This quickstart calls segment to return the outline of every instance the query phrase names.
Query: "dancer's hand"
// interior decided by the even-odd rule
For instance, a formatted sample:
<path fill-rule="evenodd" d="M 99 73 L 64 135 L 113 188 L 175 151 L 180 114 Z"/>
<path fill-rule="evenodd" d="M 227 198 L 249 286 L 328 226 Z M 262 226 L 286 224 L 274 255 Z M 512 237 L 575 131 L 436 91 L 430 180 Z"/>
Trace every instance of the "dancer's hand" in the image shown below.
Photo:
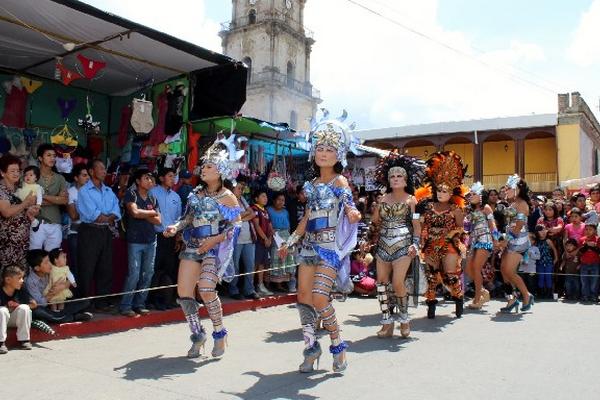
<path fill-rule="evenodd" d="M 410 244 L 408 251 L 408 255 L 410 258 L 414 258 L 417 254 L 417 249 L 415 245 L 413 243 L 411 246 Z"/>
<path fill-rule="evenodd" d="M 358 223 L 361 219 L 361 214 L 357 209 L 352 207 L 346 206 L 347 208 L 346 210 L 346 214 L 351 224 Z"/>
<path fill-rule="evenodd" d="M 177 231 L 175 226 L 171 225 L 170 227 L 169 225 L 163 233 L 163 236 L 168 237 L 174 237 Z"/>
<path fill-rule="evenodd" d="M 287 244 L 283 244 L 278 250 L 278 255 L 281 260 L 283 260 L 287 257 L 288 253 L 288 248 Z"/>
<path fill-rule="evenodd" d="M 220 243 L 219 236 L 212 236 L 203 240 L 200 246 L 197 251 L 198 254 L 202 254 L 206 253 Z"/>

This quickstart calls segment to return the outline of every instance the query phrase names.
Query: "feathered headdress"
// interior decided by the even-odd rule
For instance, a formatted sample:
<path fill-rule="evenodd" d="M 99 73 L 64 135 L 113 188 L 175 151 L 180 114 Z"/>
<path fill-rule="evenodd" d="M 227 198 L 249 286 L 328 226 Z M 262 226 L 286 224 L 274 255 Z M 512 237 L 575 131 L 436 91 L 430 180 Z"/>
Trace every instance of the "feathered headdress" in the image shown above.
<path fill-rule="evenodd" d="M 476 182 L 470 187 L 470 192 L 479 195 L 481 195 L 484 189 L 484 186 L 480 181 Z"/>
<path fill-rule="evenodd" d="M 400 154 L 398 150 L 394 149 L 385 157 L 380 160 L 376 170 L 376 180 L 382 189 L 388 186 L 389 180 L 389 173 L 396 168 L 399 168 L 398 172 L 401 172 L 406 178 L 407 186 L 414 188 L 420 187 L 425 177 L 425 173 L 426 165 L 424 161 L 418 158 L 412 156 Z"/>
<path fill-rule="evenodd" d="M 354 123 L 349 126 L 344 123 L 348 115 L 345 109 L 341 116 L 335 119 L 329 118 L 329 112 L 325 109 L 321 109 L 323 114 L 320 120 L 311 122 L 311 131 L 306 134 L 305 139 L 306 143 L 302 144 L 304 148 L 309 151 L 309 162 L 314 159 L 317 146 L 322 145 L 330 146 L 337 150 L 337 159 L 345 168 L 347 164 L 346 157 L 349 150 L 358 155 L 362 153 L 356 147 L 362 143 L 358 138 L 354 137 L 351 132 L 356 126 Z"/>
<path fill-rule="evenodd" d="M 508 177 L 506 185 L 510 188 L 512 189 L 516 189 L 521 179 L 518 174 L 514 174 Z"/>
<path fill-rule="evenodd" d="M 215 165 L 220 174 L 223 179 L 234 180 L 238 175 L 240 167 L 240 163 L 239 161 L 244 155 L 244 150 L 237 150 L 236 143 L 239 144 L 248 139 L 244 137 L 240 137 L 236 142 L 236 134 L 231 134 L 228 139 L 219 135 L 215 141 L 206 151 L 204 155 L 201 159 L 203 163 L 210 163 Z"/>
<path fill-rule="evenodd" d="M 448 190 L 452 191 L 462 185 L 466 169 L 463 165 L 461 157 L 453 151 L 434 152 L 427 161 L 427 167 L 426 171 L 427 181 L 436 188 L 444 186 L 448 188 Z"/>

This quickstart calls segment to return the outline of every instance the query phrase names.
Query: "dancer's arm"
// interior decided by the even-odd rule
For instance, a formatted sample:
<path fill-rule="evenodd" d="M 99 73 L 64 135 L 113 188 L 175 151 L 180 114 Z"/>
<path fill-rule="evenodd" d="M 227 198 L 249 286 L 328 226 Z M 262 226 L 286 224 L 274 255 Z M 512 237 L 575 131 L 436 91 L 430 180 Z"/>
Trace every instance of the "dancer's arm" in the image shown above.
<path fill-rule="evenodd" d="M 413 231 L 413 242 L 409 249 L 409 255 L 411 258 L 417 255 L 420 247 L 421 235 L 421 231 L 420 214 L 415 212 L 416 210 L 416 206 L 417 202 L 415 197 L 411 195 L 409 202 L 411 210 Z"/>
<path fill-rule="evenodd" d="M 522 228 L 527 222 L 527 217 L 529 214 L 529 208 L 528 204 L 524 201 L 520 201 L 517 206 L 517 213 L 516 222 L 512 230 L 508 230 L 512 235 L 516 237 L 520 233 Z"/>
<path fill-rule="evenodd" d="M 305 209 L 305 213 L 303 217 L 298 224 L 296 229 L 290 236 L 282 245 L 278 250 L 279 257 L 284 260 L 287 256 L 289 248 L 296 244 L 303 236 L 305 234 L 306 228 L 310 213 L 308 205 Z"/>
<path fill-rule="evenodd" d="M 343 203 L 345 212 L 351 224 L 358 223 L 362 217 L 361 213 L 357 210 L 352 197 L 352 193 L 349 185 L 347 179 L 343 176 L 341 174 L 335 182 L 335 186 L 338 188 L 343 189 L 341 196 L 340 196 Z"/>

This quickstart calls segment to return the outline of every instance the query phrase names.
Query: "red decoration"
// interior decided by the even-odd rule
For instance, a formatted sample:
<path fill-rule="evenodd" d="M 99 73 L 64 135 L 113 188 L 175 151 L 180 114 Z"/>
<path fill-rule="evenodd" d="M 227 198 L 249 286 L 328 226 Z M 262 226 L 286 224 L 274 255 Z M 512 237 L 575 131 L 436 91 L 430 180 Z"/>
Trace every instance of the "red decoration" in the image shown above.
<path fill-rule="evenodd" d="M 61 80 L 64 85 L 67 86 L 73 81 L 82 78 L 82 75 L 74 71 L 68 69 L 61 63 L 57 63 L 57 68 L 60 70 L 61 74 Z"/>
<path fill-rule="evenodd" d="M 83 54 L 78 54 L 77 57 L 80 62 L 82 66 L 84 75 L 87 79 L 91 79 L 95 77 L 100 70 L 106 66 L 106 62 L 89 59 L 82 55 Z"/>

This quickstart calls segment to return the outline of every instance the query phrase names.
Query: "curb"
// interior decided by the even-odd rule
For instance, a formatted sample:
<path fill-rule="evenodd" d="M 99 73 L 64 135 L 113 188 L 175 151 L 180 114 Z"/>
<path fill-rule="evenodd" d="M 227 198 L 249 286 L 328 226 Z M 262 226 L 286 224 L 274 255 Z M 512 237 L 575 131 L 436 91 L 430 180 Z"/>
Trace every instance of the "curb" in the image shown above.
<path fill-rule="evenodd" d="M 153 311 L 148 315 L 132 318 L 119 315 L 108 315 L 104 318 L 95 319 L 85 322 L 74 322 L 55 325 L 50 325 L 57 333 L 53 336 L 35 329 L 31 330 L 31 342 L 36 343 L 69 338 L 124 331 L 128 330 L 177 322 L 185 322 L 181 309 L 173 309 L 164 311 Z M 254 311 L 258 309 L 288 304 L 296 303 L 297 299 L 296 294 L 286 294 L 286 295 L 266 297 L 256 300 L 252 299 L 235 301 L 223 302 L 223 314 L 228 315 L 244 311 Z M 9 329 L 6 344 L 9 348 L 17 345 L 15 329 Z M 208 317 L 206 307 L 200 307 L 199 314 L 202 319 Z"/>

